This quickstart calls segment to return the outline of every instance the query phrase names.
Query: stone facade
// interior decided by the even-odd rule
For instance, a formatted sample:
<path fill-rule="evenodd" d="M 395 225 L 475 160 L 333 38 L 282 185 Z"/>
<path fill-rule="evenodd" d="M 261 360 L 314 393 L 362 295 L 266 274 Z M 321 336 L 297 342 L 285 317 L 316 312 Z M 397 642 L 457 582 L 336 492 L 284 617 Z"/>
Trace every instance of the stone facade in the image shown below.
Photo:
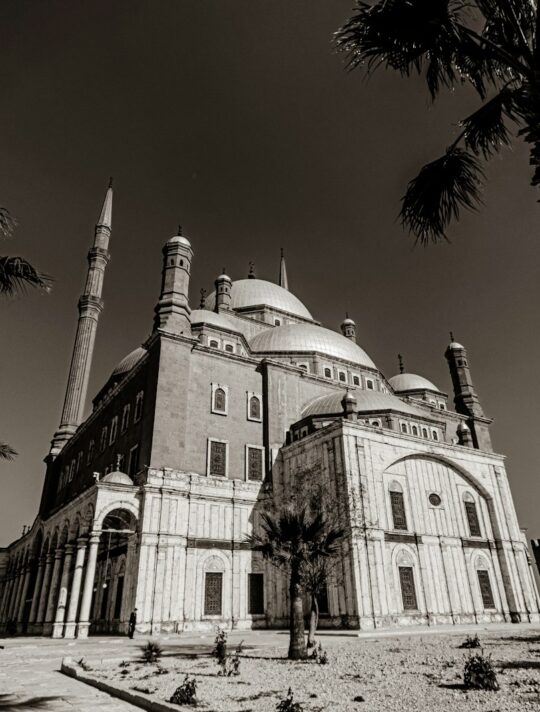
<path fill-rule="evenodd" d="M 320 487 L 322 506 L 339 510 L 348 534 L 328 590 L 328 607 L 321 624 L 359 629 L 396 625 L 539 620 L 539 600 L 523 535 L 520 531 L 502 456 L 492 452 L 489 423 L 475 391 L 465 347 L 452 341 L 446 352 L 455 392 L 456 411 L 449 408 L 447 395 L 424 378 L 404 373 L 388 381 L 357 343 L 354 321 L 347 317 L 339 333 L 323 328 L 288 289 L 283 258 L 278 285 L 254 277 L 234 282 L 225 274 L 216 279 L 216 292 L 197 310 L 189 306 L 188 293 L 193 251 L 187 238 L 177 234 L 163 248 L 163 278 L 151 337 L 119 363 L 94 399 L 92 413 L 81 423 L 81 384 L 86 382 L 91 358 L 82 358 L 80 338 L 76 341 L 62 420 L 49 454 L 39 514 L 29 532 L 0 552 L 0 630 L 15 632 L 80 638 L 94 632 L 126 632 L 130 613 L 137 609 L 137 630 L 146 634 L 211 628 L 218 624 L 232 627 L 281 626 L 287 623 L 287 586 L 282 576 L 251 549 L 245 537 L 258 528 L 260 514 L 273 504 L 291 501 L 291 491 Z M 99 295 L 106 262 L 90 261 L 87 283 Z M 112 193 L 107 193 L 106 230 L 98 225 L 99 240 L 111 235 Z M 82 310 L 80 326 L 84 332 L 89 313 Z"/>

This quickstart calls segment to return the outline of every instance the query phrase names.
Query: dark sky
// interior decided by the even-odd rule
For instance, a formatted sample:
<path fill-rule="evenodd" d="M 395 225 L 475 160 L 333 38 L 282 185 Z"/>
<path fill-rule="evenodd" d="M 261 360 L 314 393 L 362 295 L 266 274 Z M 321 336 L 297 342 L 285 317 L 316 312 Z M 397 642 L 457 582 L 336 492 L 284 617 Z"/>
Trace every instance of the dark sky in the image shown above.
<path fill-rule="evenodd" d="M 451 388 L 444 355 L 450 329 L 468 347 L 473 376 L 486 413 L 494 417 L 493 436 L 496 451 L 507 454 L 510 479 L 521 521 L 532 536 L 540 536 L 538 425 L 539 206 L 530 187 L 526 149 L 519 143 L 491 163 L 483 211 L 467 215 L 451 231 L 452 243 L 416 250 L 395 219 L 406 183 L 422 163 L 438 155 L 455 135 L 457 120 L 476 105 L 472 94 L 460 90 L 431 107 L 424 84 L 382 72 L 367 82 L 360 73 L 347 74 L 331 45 L 331 34 L 348 15 L 352 0 L 93 0 L 87 4 L 70 0 L 4 0 L 0 5 L 0 201 L 16 215 L 21 226 L 5 251 L 23 254 L 56 278 L 51 295 L 32 294 L 0 303 L 2 346 L 0 353 L 0 436 L 21 452 L 14 464 L 1 464 L 0 544 L 7 544 L 36 514 L 44 471 L 43 460 L 59 419 L 88 250 L 109 174 L 116 178 L 111 257 L 105 280 L 105 309 L 100 324 L 89 395 L 94 395 L 115 364 L 148 335 L 160 284 L 161 246 L 181 221 L 196 250 L 190 299 L 196 306 L 200 287 L 212 288 L 213 279 L 224 265 L 234 279 L 246 276 L 250 259 L 261 278 L 276 278 L 281 245 L 286 251 L 291 288 L 326 326 L 337 329 L 346 309 L 358 323 L 358 340 L 388 378 L 397 370 L 397 352 L 404 353 L 407 369 L 430 378 L 445 392 Z"/>

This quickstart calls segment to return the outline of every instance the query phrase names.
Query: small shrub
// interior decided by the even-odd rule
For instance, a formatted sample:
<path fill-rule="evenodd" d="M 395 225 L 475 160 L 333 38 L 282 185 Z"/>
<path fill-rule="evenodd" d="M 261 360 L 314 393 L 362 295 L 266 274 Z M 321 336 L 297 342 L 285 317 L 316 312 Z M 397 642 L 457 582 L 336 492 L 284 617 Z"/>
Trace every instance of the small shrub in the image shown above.
<path fill-rule="evenodd" d="M 151 641 L 147 641 L 146 645 L 140 647 L 142 654 L 143 661 L 146 663 L 154 663 L 158 661 L 161 657 L 163 653 L 162 649 L 158 644 Z"/>
<path fill-rule="evenodd" d="M 319 642 L 318 646 L 315 647 L 311 653 L 310 658 L 319 664 L 324 665 L 328 664 L 328 657 L 327 653 L 323 648 L 321 643 Z"/>
<path fill-rule="evenodd" d="M 479 638 L 477 634 L 473 637 L 468 635 L 465 640 L 459 647 L 463 649 L 472 649 L 481 647 L 481 643 Z"/>
<path fill-rule="evenodd" d="M 464 683 L 467 688 L 472 689 L 478 689 L 496 691 L 500 689 L 497 679 L 496 674 L 491 662 L 491 657 L 485 657 L 480 654 L 469 657 L 465 665 L 464 674 Z"/>
<path fill-rule="evenodd" d="M 156 669 L 153 674 L 156 675 L 164 675 L 169 673 L 169 670 L 160 666 L 161 665 L 157 665 Z"/>
<path fill-rule="evenodd" d="M 217 658 L 218 664 L 223 665 L 227 657 L 227 633 L 222 629 L 218 627 L 216 636 L 215 641 L 215 646 L 212 652 L 212 655 Z"/>
<path fill-rule="evenodd" d="M 124 660 L 119 663 L 119 667 L 123 668 L 127 668 L 130 664 L 128 661 L 124 661 Z"/>
<path fill-rule="evenodd" d="M 194 677 L 190 679 L 187 674 L 182 684 L 182 685 L 175 690 L 169 701 L 172 703 L 180 705 L 190 705 L 194 706 L 197 705 L 196 690 L 197 692 L 197 683 Z"/>
<path fill-rule="evenodd" d="M 304 709 L 300 703 L 294 701 L 292 690 L 290 687 L 287 694 L 287 697 L 282 700 L 277 704 L 276 708 L 277 712 L 304 712 Z"/>

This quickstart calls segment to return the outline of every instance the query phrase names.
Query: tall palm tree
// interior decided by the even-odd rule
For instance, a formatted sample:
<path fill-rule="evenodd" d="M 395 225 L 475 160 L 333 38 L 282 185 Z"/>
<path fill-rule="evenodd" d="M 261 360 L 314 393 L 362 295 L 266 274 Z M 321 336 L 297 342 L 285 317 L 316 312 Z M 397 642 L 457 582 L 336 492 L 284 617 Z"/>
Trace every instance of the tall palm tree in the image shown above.
<path fill-rule="evenodd" d="M 364 67 L 369 74 L 380 66 L 396 70 L 405 78 L 415 74 L 424 75 L 433 101 L 442 90 L 466 84 L 473 87 L 480 100 L 479 108 L 460 122 L 460 131 L 441 156 L 423 167 L 407 186 L 400 212 L 402 223 L 422 244 L 446 238 L 446 230 L 452 219 L 457 219 L 462 208 L 473 209 L 479 206 L 484 176 L 482 164 L 517 136 L 522 136 L 529 146 L 533 186 L 540 184 L 540 45 L 536 40 L 540 32 L 540 3 L 532 0 L 379 0 L 374 3 L 359 1 L 354 13 L 335 35 L 338 49 L 348 54 L 348 68 Z"/>
<path fill-rule="evenodd" d="M 308 506 L 300 507 L 289 505 L 272 512 L 266 512 L 261 515 L 261 531 L 253 534 L 248 539 L 254 550 L 260 551 L 265 559 L 287 572 L 289 579 L 289 619 L 290 637 L 288 655 L 289 659 L 297 660 L 306 658 L 307 654 L 304 632 L 304 616 L 303 601 L 304 587 L 303 578 L 310 562 L 335 556 L 339 552 L 340 543 L 344 536 L 344 530 L 332 524 L 321 511 L 312 511 Z"/>

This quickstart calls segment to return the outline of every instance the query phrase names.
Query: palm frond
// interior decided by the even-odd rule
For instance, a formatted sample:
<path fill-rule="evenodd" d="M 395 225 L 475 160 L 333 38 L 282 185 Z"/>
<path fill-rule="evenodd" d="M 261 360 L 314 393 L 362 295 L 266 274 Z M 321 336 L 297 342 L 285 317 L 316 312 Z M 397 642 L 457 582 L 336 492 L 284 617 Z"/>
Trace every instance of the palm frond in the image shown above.
<path fill-rule="evenodd" d="M 51 277 L 40 272 L 29 262 L 23 258 L 16 256 L 12 257 L 4 256 L 0 256 L 0 294 L 9 295 L 24 291 L 28 287 L 38 288 L 47 291 L 50 289 L 52 281 Z"/>
<path fill-rule="evenodd" d="M 476 154 L 482 154 L 484 158 L 488 158 L 500 149 L 501 145 L 507 145 L 510 140 L 506 119 L 517 119 L 513 110 L 514 104 L 514 92 L 508 88 L 504 88 L 494 97 L 481 106 L 478 110 L 460 122 L 464 130 L 465 145 Z"/>
<path fill-rule="evenodd" d="M 6 443 L 0 442 L 0 459 L 7 460 L 13 460 L 18 454 L 11 446 Z"/>
<path fill-rule="evenodd" d="M 0 237 L 7 238 L 11 236 L 17 224 L 16 220 L 10 213 L 6 208 L 0 207 Z"/>
<path fill-rule="evenodd" d="M 474 209 L 480 204 L 480 189 L 483 178 L 483 172 L 477 159 L 472 155 L 454 146 L 441 157 L 423 167 L 420 172 L 408 185 L 400 213 L 402 224 L 410 230 L 423 245 L 430 241 L 437 242 L 446 238 L 445 231 L 452 218 L 458 218 L 461 208 Z"/>

